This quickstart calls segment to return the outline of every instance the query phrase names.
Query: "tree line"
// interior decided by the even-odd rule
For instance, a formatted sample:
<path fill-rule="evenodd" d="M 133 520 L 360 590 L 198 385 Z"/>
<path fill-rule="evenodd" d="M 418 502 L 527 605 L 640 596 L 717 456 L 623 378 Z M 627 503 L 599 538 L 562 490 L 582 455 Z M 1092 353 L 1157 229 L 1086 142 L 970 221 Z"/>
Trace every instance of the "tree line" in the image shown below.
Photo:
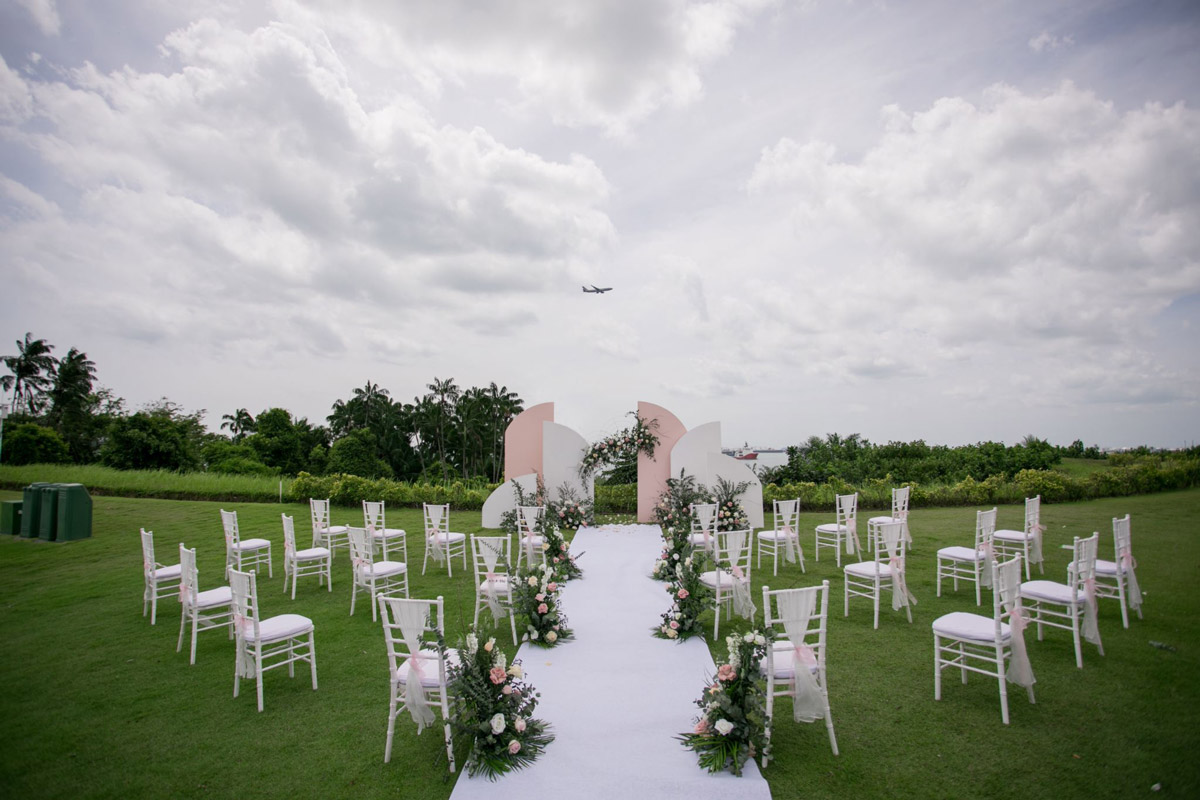
<path fill-rule="evenodd" d="M 96 364 L 73 346 L 61 360 L 53 355 L 54 346 L 27 333 L 14 354 L 0 358 L 11 374 L 0 377 L 0 389 L 10 393 L 12 412 L 4 427 L 0 463 L 99 463 L 119 469 L 205 470 L 230 473 L 282 475 L 340 473 L 414 481 L 478 480 L 495 484 L 503 479 L 503 435 L 511 419 L 524 410 L 522 398 L 502 385 L 461 388 L 452 379 L 435 378 L 410 403 L 392 398 L 389 391 L 370 381 L 334 403 L 324 424 L 314 424 L 279 407 L 269 408 L 254 416 L 245 407 L 223 415 L 219 434 L 206 431 L 203 409 L 191 412 L 164 397 L 131 413 L 110 390 L 96 386 Z"/>

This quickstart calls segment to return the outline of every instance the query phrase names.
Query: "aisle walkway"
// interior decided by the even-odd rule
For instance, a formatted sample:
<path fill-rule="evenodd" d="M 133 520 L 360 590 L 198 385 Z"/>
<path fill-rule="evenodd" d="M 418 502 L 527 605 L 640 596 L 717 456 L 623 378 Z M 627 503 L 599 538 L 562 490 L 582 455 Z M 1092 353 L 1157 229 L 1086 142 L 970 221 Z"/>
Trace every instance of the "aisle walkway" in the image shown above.
<path fill-rule="evenodd" d="M 697 638 L 681 644 L 654 638 L 649 631 L 670 602 L 662 584 L 647 577 L 661 546 L 657 526 L 608 526 L 580 531 L 572 546 L 586 575 L 563 590 L 562 607 L 577 638 L 549 651 L 523 644 L 518 653 L 529 679 L 542 695 L 536 715 L 553 724 L 557 738 L 533 766 L 490 783 L 483 777 L 460 776 L 450 800 L 492 800 L 554 797 L 640 799 L 718 797 L 724 800 L 769 800 L 769 787 L 753 763 L 748 763 L 741 779 L 726 773 L 712 776 L 698 768 L 696 756 L 673 737 L 690 728 L 699 710 L 693 702 L 716 670 L 705 643 Z"/>

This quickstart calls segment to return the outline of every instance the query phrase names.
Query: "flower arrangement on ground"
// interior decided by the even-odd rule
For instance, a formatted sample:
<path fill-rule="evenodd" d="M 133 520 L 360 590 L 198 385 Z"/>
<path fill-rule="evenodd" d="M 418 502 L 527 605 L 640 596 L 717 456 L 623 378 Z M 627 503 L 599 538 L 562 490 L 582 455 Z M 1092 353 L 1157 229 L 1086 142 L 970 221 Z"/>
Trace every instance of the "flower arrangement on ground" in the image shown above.
<path fill-rule="evenodd" d="M 663 532 L 664 542 L 663 551 L 653 570 L 653 577 L 660 580 L 674 580 L 676 565 L 689 555 L 691 551 L 689 540 L 692 524 L 692 504 L 708 502 L 709 498 L 703 486 L 699 485 L 694 477 L 681 472 L 680 477 L 667 479 L 667 486 L 655 506 L 655 517 Z"/>
<path fill-rule="evenodd" d="M 471 749 L 465 765 L 471 777 L 483 772 L 491 781 L 508 772 L 528 766 L 539 757 L 554 737 L 548 724 L 532 717 L 540 696 L 525 680 L 519 660 L 507 666 L 505 655 L 492 638 L 482 645 L 473 631 L 458 648 L 460 660 L 449 665 L 450 690 L 454 699 L 453 723 L 455 731 L 471 740 Z"/>
<path fill-rule="evenodd" d="M 711 772 L 726 770 L 740 776 L 746 761 L 754 757 L 768 745 L 765 699 L 765 679 L 760 676 L 759 665 L 771 648 L 773 633 L 769 630 L 765 633 L 754 630 L 743 635 L 735 634 L 727 637 L 728 661 L 719 666 L 712 683 L 704 688 L 701 698 L 695 702 L 703 710 L 693 730 L 678 737 L 684 745 L 698 754 L 700 766 Z"/>
<path fill-rule="evenodd" d="M 656 637 L 681 641 L 703 633 L 697 618 L 710 607 L 712 592 L 698 578 L 708 557 L 702 552 L 696 552 L 675 563 L 673 571 L 674 577 L 666 586 L 672 601 L 671 607 L 663 614 L 661 624 L 653 630 Z"/>
<path fill-rule="evenodd" d="M 572 502 L 578 510 L 573 511 L 573 521 L 590 519 L 592 508 L 590 503 L 577 500 L 573 491 L 568 486 L 558 487 L 559 504 L 552 503 L 547 506 L 543 502 L 546 495 L 545 487 L 539 474 L 537 481 L 537 491 L 533 494 L 526 494 L 517 482 L 513 481 L 516 507 L 544 506 L 544 510 L 539 517 L 533 532 L 543 538 L 542 550 L 547 560 L 555 566 L 559 581 L 563 582 L 582 577 L 583 572 L 577 563 L 575 555 L 570 552 L 570 545 L 563 536 L 559 512 L 562 503 Z M 506 533 L 517 536 L 516 546 L 521 547 L 521 535 L 516 508 L 502 513 L 501 527 Z"/>
<path fill-rule="evenodd" d="M 561 611 L 559 600 L 562 584 L 553 565 L 543 563 L 520 569 L 514 578 L 512 588 L 514 613 L 524 615 L 527 620 L 526 629 L 523 639 L 536 645 L 549 648 L 566 639 L 572 638 L 573 634 L 567 625 L 567 618 Z"/>
<path fill-rule="evenodd" d="M 724 478 L 718 477 L 713 494 L 714 500 L 717 504 L 717 530 L 721 531 L 740 530 L 748 530 L 750 526 L 748 516 L 739 499 L 740 495 L 749 487 L 750 482 L 743 482 L 735 483 Z"/>
<path fill-rule="evenodd" d="M 557 488 L 558 500 L 548 502 L 547 507 L 547 513 L 560 528 L 576 530 L 594 524 L 594 503 L 590 500 L 580 500 L 574 488 L 565 484 Z"/>
<path fill-rule="evenodd" d="M 629 412 L 635 419 L 634 425 L 591 445 L 581 460 L 579 471 L 581 477 L 589 476 L 602 466 L 642 453 L 652 457 L 659 442 L 656 432 L 658 425 L 656 420 L 645 421 L 634 412 Z"/>

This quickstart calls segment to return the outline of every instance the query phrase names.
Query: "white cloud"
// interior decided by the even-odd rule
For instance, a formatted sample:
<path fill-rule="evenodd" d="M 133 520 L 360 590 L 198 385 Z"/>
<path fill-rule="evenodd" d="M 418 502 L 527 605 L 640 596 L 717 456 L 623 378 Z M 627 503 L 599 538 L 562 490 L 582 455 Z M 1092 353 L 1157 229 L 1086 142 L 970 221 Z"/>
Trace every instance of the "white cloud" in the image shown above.
<path fill-rule="evenodd" d="M 61 31 L 61 19 L 56 6 L 55 0 L 15 0 L 16 3 L 27 11 L 43 34 L 50 36 L 58 36 Z"/>
<path fill-rule="evenodd" d="M 1073 37 L 1069 35 L 1061 37 L 1044 30 L 1034 37 L 1029 40 L 1028 45 L 1032 50 L 1039 53 L 1048 50 L 1053 50 L 1074 45 L 1074 41 Z"/>

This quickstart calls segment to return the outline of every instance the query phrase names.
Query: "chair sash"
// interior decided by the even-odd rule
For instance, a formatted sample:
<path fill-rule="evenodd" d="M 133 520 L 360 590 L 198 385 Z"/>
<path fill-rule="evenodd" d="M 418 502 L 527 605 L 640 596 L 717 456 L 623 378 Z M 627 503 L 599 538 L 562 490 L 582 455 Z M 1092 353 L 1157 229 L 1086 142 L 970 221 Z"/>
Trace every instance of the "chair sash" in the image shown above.
<path fill-rule="evenodd" d="M 443 510 L 440 506 L 433 508 L 427 509 L 426 530 L 427 540 L 431 547 L 433 556 L 436 562 L 443 563 L 445 556 L 441 534 L 441 522 Z"/>
<path fill-rule="evenodd" d="M 789 525 L 784 525 L 780 532 L 784 534 L 785 546 L 785 560 L 789 563 L 796 563 L 796 544 L 793 539 L 798 539 L 798 537 Z M 778 546 L 778 541 L 775 545 Z"/>
<path fill-rule="evenodd" d="M 986 538 L 980 545 L 977 555 L 982 554 L 983 558 L 983 562 L 981 566 L 980 581 L 983 587 L 992 587 L 992 578 L 991 563 L 995 558 L 992 541 Z"/>
<path fill-rule="evenodd" d="M 796 722 L 811 722 L 824 716 L 824 702 L 820 686 L 811 668 L 818 664 L 811 647 L 803 643 L 818 593 L 813 591 L 796 592 L 785 592 L 777 595 L 781 622 L 792 648 L 791 654 L 794 677 L 792 694 L 793 700 L 793 717 Z"/>
<path fill-rule="evenodd" d="M 847 552 L 854 555 L 856 551 L 861 552 L 861 544 L 857 530 L 857 518 L 854 514 L 846 519 L 847 539 Z"/>
<path fill-rule="evenodd" d="M 496 589 L 496 583 L 499 576 L 495 573 L 500 553 L 498 547 L 489 542 L 476 540 L 481 548 L 481 553 L 486 566 L 484 585 L 485 598 L 494 621 L 498 621 L 504 614 Z"/>
<path fill-rule="evenodd" d="M 757 609 L 753 602 L 749 577 L 744 572 L 738 562 L 744 549 L 747 531 L 737 531 L 726 534 L 727 550 L 726 557 L 728 562 L 731 566 L 729 570 L 733 578 L 732 585 L 734 613 L 747 619 L 753 619 Z"/>
<path fill-rule="evenodd" d="M 1034 523 L 1030 528 L 1029 532 L 1033 534 L 1033 538 L 1031 543 L 1029 559 L 1030 563 L 1035 564 L 1042 563 L 1043 559 L 1042 534 L 1046 527 L 1039 523 Z"/>
<path fill-rule="evenodd" d="M 257 674 L 256 665 L 257 661 L 246 633 L 253 634 L 254 628 L 254 621 L 240 613 L 235 612 L 233 616 L 236 634 L 237 653 L 236 658 L 236 671 L 239 678 L 256 678 Z"/>
<path fill-rule="evenodd" d="M 405 697 L 404 706 L 417 725 L 419 735 L 423 729 L 434 721 L 434 714 L 430 707 L 423 680 L 425 669 L 422 665 L 421 640 L 427 617 L 427 607 L 418 603 L 400 603 L 395 606 L 397 623 L 409 655 L 407 662 L 409 666 L 408 678 L 405 683 Z M 436 663 L 428 666 L 437 667 Z"/>
<path fill-rule="evenodd" d="M 890 526 L 885 526 L 882 530 L 891 568 L 892 592 L 892 604 L 893 610 L 898 610 L 907 605 L 917 605 L 917 600 L 908 589 L 905 578 L 905 558 L 900 553 L 899 538 L 896 534 L 896 529 Z"/>
<path fill-rule="evenodd" d="M 1001 603 L 1009 618 L 1010 636 L 1010 659 L 1006 675 L 1008 681 L 1027 688 L 1033 685 L 1036 681 L 1027 652 L 1024 639 L 1024 631 L 1028 623 L 1028 617 L 1022 606 L 1020 594 L 1020 566 L 1018 561 L 1014 566 L 1013 574 L 1002 579 Z"/>
<path fill-rule="evenodd" d="M 1082 633 L 1085 639 L 1100 648 L 1101 655 L 1103 652 L 1097 621 L 1096 585 L 1094 576 L 1089 576 L 1084 581 L 1085 606 Z"/>
<path fill-rule="evenodd" d="M 1136 562 L 1131 552 L 1127 550 L 1121 556 L 1117 565 L 1118 571 L 1124 574 L 1127 582 L 1126 587 L 1127 604 L 1134 609 L 1140 608 L 1142 601 L 1140 587 L 1135 574 Z"/>

